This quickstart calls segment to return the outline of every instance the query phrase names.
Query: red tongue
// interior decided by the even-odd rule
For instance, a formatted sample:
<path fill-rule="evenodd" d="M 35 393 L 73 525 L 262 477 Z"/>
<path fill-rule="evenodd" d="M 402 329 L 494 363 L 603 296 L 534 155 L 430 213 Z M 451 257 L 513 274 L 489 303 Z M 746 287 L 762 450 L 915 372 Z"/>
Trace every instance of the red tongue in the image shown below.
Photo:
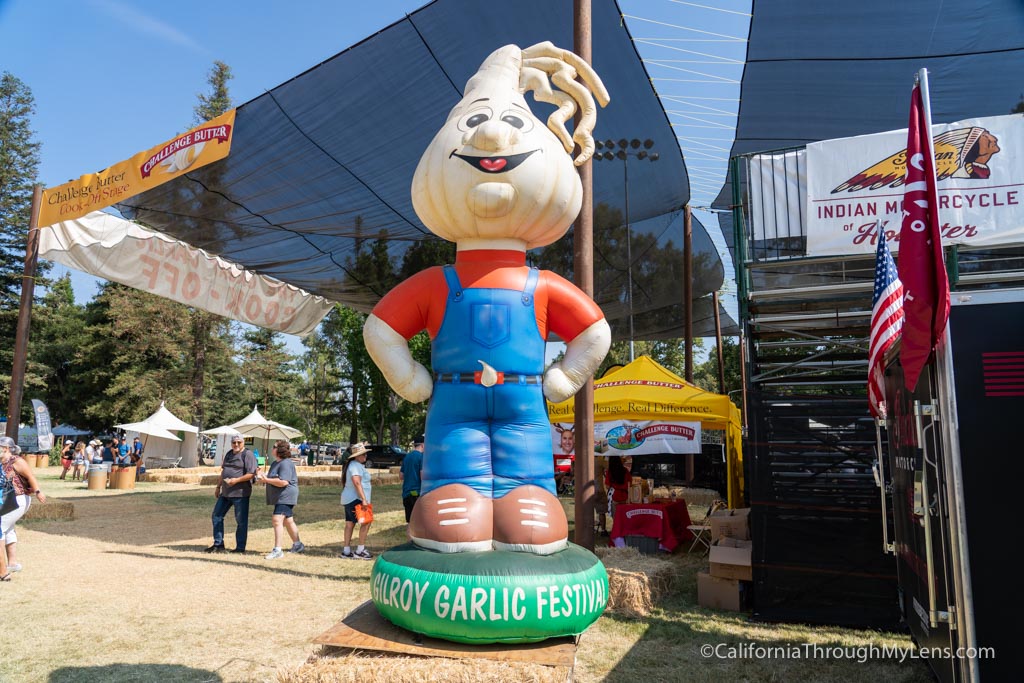
<path fill-rule="evenodd" d="M 507 163 L 507 158 L 498 157 L 496 158 L 484 158 L 479 161 L 480 165 L 484 170 L 493 172 L 494 171 L 499 171 L 505 167 Z"/>

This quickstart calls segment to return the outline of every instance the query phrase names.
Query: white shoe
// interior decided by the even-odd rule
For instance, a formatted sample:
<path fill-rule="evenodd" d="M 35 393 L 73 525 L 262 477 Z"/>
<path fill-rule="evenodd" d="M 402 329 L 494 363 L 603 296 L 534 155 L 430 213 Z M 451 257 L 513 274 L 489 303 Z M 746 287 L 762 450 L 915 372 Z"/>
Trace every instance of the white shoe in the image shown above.
<path fill-rule="evenodd" d="M 23 568 L 21 564 L 20 563 L 18 564 L 12 564 L 8 566 L 8 570 L 12 573 L 16 572 L 20 572 Z"/>
<path fill-rule="evenodd" d="M 284 557 L 284 554 L 280 548 L 274 548 L 270 553 L 265 556 L 265 559 L 269 560 L 278 559 Z"/>

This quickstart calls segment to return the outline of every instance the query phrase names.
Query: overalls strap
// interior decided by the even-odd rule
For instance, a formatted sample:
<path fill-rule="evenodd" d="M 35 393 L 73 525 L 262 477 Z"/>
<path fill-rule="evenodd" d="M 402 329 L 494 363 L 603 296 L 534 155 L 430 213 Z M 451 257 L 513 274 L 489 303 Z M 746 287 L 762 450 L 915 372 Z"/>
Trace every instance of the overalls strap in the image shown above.
<path fill-rule="evenodd" d="M 524 306 L 528 306 L 532 304 L 533 298 L 539 279 L 539 271 L 536 267 L 532 267 L 529 271 L 525 286 L 522 295 L 522 302 Z"/>
<path fill-rule="evenodd" d="M 449 301 L 461 301 L 463 294 L 463 290 L 454 266 L 449 264 L 444 266 L 443 271 L 448 286 L 449 294 Z"/>

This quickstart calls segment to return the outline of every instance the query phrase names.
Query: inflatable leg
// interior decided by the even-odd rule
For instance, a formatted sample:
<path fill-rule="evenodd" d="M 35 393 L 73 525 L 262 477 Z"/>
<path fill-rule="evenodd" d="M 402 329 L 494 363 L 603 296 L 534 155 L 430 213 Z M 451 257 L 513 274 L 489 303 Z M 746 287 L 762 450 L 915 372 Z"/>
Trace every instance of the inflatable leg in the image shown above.
<path fill-rule="evenodd" d="M 517 487 L 503 497 L 494 501 L 494 549 L 547 555 L 563 550 L 567 545 L 568 528 L 566 515 L 560 501 L 546 489 L 531 485 Z"/>
<path fill-rule="evenodd" d="M 493 507 L 491 499 L 482 495 L 468 486 L 461 484 L 447 484 L 422 495 L 413 510 L 408 529 L 410 539 L 420 547 L 447 553 L 488 551 L 492 548 Z"/>

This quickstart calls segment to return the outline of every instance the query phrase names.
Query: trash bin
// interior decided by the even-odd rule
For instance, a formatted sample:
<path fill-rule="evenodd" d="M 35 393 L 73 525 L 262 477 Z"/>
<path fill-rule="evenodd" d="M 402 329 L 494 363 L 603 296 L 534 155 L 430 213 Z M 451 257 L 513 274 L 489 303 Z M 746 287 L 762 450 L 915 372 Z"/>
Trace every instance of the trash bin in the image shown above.
<path fill-rule="evenodd" d="M 125 490 L 135 488 L 136 472 L 136 465 L 128 466 L 114 466 L 111 476 L 111 488 Z"/>
<path fill-rule="evenodd" d="M 106 490 L 109 472 L 109 463 L 99 463 L 89 465 L 88 482 L 88 490 Z"/>

